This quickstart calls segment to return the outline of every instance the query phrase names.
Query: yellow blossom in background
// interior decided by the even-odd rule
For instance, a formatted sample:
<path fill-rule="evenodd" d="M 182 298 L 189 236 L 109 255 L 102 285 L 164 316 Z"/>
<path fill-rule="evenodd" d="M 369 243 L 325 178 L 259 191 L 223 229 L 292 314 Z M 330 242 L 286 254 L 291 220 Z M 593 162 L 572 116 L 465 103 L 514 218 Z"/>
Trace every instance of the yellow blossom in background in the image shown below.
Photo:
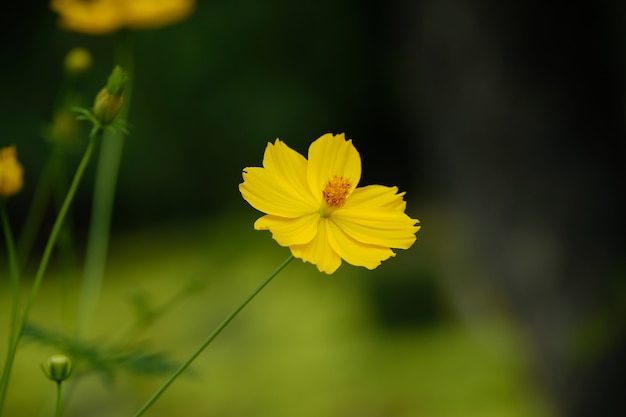
<path fill-rule="evenodd" d="M 16 147 L 14 145 L 6 147 L 0 148 L 0 197 L 8 197 L 15 194 L 20 191 L 23 185 L 23 169 L 21 165 L 17 160 L 17 156 Z"/>
<path fill-rule="evenodd" d="M 66 29 L 78 32 L 95 35 L 105 35 L 125 27 L 133 29 L 153 29 L 176 23 L 183 20 L 191 14 L 195 8 L 195 0 L 51 0 L 51 8 L 60 15 L 59 25 Z"/>
<path fill-rule="evenodd" d="M 395 255 L 391 248 L 408 249 L 416 239 L 415 233 L 420 229 L 419 222 L 405 214 L 406 203 L 396 187 L 373 185 L 357 188 L 361 173 L 361 158 L 351 140 L 345 140 L 344 135 L 325 134 L 309 146 L 308 160 L 278 139 L 272 144 L 268 142 L 263 159 L 263 167 L 248 167 L 243 170 L 243 182 L 238 186 L 244 199 L 258 210 L 267 214 L 254 223 L 255 230 L 269 230 L 276 241 L 282 246 L 289 247 L 293 256 L 316 265 L 320 271 L 331 274 L 340 266 L 342 259 L 353 265 L 374 269 L 384 260 Z"/>
<path fill-rule="evenodd" d="M 80 131 L 76 113 L 64 108 L 60 108 L 55 113 L 49 129 L 47 138 L 53 142 L 60 144 L 68 145 L 74 143 Z"/>
<path fill-rule="evenodd" d="M 93 61 L 91 54 L 86 48 L 79 47 L 75 47 L 69 51 L 65 58 L 64 63 L 64 68 L 67 74 L 71 76 L 79 76 L 84 74 L 91 68 Z"/>

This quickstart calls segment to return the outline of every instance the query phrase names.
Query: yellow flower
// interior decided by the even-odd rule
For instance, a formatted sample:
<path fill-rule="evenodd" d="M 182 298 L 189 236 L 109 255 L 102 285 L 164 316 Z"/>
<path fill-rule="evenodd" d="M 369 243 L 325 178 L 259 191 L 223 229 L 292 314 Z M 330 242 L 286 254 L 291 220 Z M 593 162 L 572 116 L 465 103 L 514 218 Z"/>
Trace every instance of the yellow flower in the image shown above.
<path fill-rule="evenodd" d="M 17 160 L 17 156 L 16 147 L 14 145 L 3 148 L 0 148 L 0 197 L 8 197 L 13 195 L 20 191 L 23 185 L 23 169 L 21 165 Z"/>
<path fill-rule="evenodd" d="M 64 63 L 64 68 L 67 73 L 71 76 L 78 76 L 82 75 L 88 71 L 92 66 L 92 57 L 90 52 L 85 48 L 80 47 L 76 47 L 69 51 L 65 58 Z"/>
<path fill-rule="evenodd" d="M 406 203 L 396 187 L 373 185 L 357 188 L 361 173 L 361 157 L 350 140 L 345 140 L 344 135 L 325 134 L 310 145 L 307 159 L 277 139 L 274 144 L 268 143 L 263 160 L 263 167 L 248 167 L 243 170 L 243 182 L 238 186 L 243 198 L 255 208 L 267 214 L 254 223 L 255 230 L 269 230 L 276 241 L 282 246 L 289 247 L 294 256 L 317 266 L 318 270 L 332 275 L 340 265 L 342 259 L 353 265 L 374 269 L 384 260 L 396 255 L 390 248 L 407 249 L 416 241 L 415 233 L 420 229 L 419 222 L 405 214 Z"/>
<path fill-rule="evenodd" d="M 60 15 L 60 26 L 66 29 L 78 32 L 95 35 L 104 35 L 125 27 L 136 29 L 153 29 L 179 22 L 189 16 L 195 8 L 195 0 L 51 0 L 51 8 Z"/>

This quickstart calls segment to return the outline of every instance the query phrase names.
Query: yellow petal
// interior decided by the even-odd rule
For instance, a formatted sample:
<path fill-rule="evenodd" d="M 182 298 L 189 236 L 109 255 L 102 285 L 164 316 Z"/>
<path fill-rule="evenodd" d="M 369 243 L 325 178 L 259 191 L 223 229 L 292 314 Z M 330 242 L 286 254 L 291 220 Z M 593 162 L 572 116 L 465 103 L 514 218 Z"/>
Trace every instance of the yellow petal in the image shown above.
<path fill-rule="evenodd" d="M 334 177 L 342 177 L 346 179 L 350 182 L 350 193 L 355 189 L 360 179 L 361 173 L 361 161 L 359 153 L 353 145 L 351 140 L 345 140 L 344 134 L 333 135 L 331 134 L 325 134 L 312 143 L 309 148 L 308 157 L 308 166 L 307 177 L 311 192 L 317 197 L 321 197 L 321 194 L 329 180 Z"/>
<path fill-rule="evenodd" d="M 391 248 L 407 249 L 411 247 L 416 239 L 415 233 L 421 228 L 415 225 L 416 221 L 405 214 L 400 212 L 390 212 L 372 211 L 370 212 L 361 212 L 356 215 L 349 212 L 337 213 L 333 213 L 332 218 L 333 223 L 353 239 L 363 244 L 376 245 Z"/>
<path fill-rule="evenodd" d="M 261 217 L 255 222 L 254 227 L 257 230 L 268 230 L 272 233 L 272 237 L 282 246 L 301 245 L 308 243 L 314 238 L 317 232 L 320 218 L 317 212 L 313 214 L 296 218 L 286 218 L 268 215 Z"/>
<path fill-rule="evenodd" d="M 367 185 L 369 186 L 360 187 L 351 194 L 344 205 L 345 208 L 357 208 L 372 207 L 388 209 L 400 211 L 404 211 L 406 207 L 406 203 L 403 198 L 404 192 L 398 194 L 398 188 L 379 185 Z"/>
<path fill-rule="evenodd" d="M 146 29 L 157 28 L 179 22 L 189 16 L 193 11 L 195 7 L 195 0 L 122 0 L 119 7 L 123 9 L 125 24 L 136 29 Z"/>
<path fill-rule="evenodd" d="M 334 223 L 353 239 L 364 244 L 375 245 L 392 248 L 408 249 L 416 240 L 415 234 L 420 228 L 418 220 L 411 218 L 404 213 L 405 202 L 402 198 L 403 194 L 396 194 L 398 188 L 375 185 L 356 189 L 343 207 L 334 211 L 331 216 Z"/>
<path fill-rule="evenodd" d="M 252 168 L 246 168 L 243 174 L 244 182 L 239 185 L 239 189 L 244 199 L 251 205 L 258 210 L 264 213 L 282 217 L 293 218 L 312 213 L 317 211 L 317 207 L 311 205 L 301 200 L 298 194 L 293 192 L 293 189 L 285 179 L 279 178 L 262 168 L 254 167 Z"/>
<path fill-rule="evenodd" d="M 356 240 L 352 238 L 347 234 L 338 226 L 331 221 L 329 222 L 328 238 L 331 248 L 343 259 L 352 265 L 365 267 L 369 269 L 374 269 L 379 266 L 382 261 L 396 255 L 390 248 L 376 245 L 370 245 Z"/>
<path fill-rule="evenodd" d="M 267 214 L 282 217 L 295 218 L 317 212 L 320 203 L 311 195 L 306 184 L 306 160 L 299 154 L 277 140 L 275 144 L 268 143 L 264 156 L 264 168 L 256 167 L 245 168 L 243 174 L 244 182 L 238 186 L 244 199 L 256 209 Z"/>
<path fill-rule="evenodd" d="M 263 163 L 263 167 L 267 170 L 274 173 L 277 177 L 286 179 L 292 188 L 294 193 L 298 194 L 302 200 L 308 201 L 313 205 L 318 205 L 320 201 L 313 196 L 310 191 L 306 175 L 307 169 L 307 161 L 301 154 L 290 148 L 283 142 L 277 139 L 274 144 L 269 143 L 264 154 Z"/>
<path fill-rule="evenodd" d="M 51 9 L 60 15 L 59 25 L 63 28 L 77 32 L 95 35 L 104 35 L 118 30 L 123 24 L 123 20 L 119 6 L 116 0 L 93 0 L 89 1 L 81 0 L 51 0 Z"/>
<path fill-rule="evenodd" d="M 328 219 L 321 219 L 318 225 L 318 231 L 314 239 L 306 245 L 294 245 L 290 246 L 291 251 L 294 256 L 301 259 L 306 262 L 314 264 L 320 272 L 331 274 L 335 272 L 341 264 L 341 258 L 332 248 L 328 240 Z"/>

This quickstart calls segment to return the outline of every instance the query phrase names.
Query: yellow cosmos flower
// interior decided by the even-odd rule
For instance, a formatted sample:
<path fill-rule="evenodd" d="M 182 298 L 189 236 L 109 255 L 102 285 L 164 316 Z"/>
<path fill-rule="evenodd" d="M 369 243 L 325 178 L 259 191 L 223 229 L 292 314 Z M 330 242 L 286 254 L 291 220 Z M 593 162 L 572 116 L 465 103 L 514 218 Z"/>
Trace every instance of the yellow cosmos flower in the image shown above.
<path fill-rule="evenodd" d="M 20 191 L 23 185 L 23 169 L 21 165 L 17 160 L 17 156 L 16 147 L 14 145 L 3 148 L 0 148 L 0 197 L 8 197 L 13 195 Z"/>
<path fill-rule="evenodd" d="M 125 27 L 136 29 L 153 29 L 179 22 L 189 16 L 195 8 L 195 0 L 51 0 L 51 8 L 60 15 L 60 26 L 66 29 L 78 32 L 95 35 L 104 35 Z"/>
<path fill-rule="evenodd" d="M 282 246 L 289 247 L 294 256 L 317 266 L 318 270 L 332 275 L 340 265 L 342 259 L 353 265 L 374 269 L 384 260 L 396 255 L 390 248 L 407 249 L 416 241 L 415 233 L 420 229 L 419 222 L 405 214 L 406 203 L 396 187 L 373 185 L 357 188 L 361 174 L 361 164 L 360 155 L 350 140 L 345 140 L 344 135 L 325 134 L 310 145 L 307 159 L 277 139 L 274 144 L 268 143 L 263 157 L 263 167 L 248 167 L 243 170 L 243 182 L 238 186 L 243 198 L 256 209 L 267 214 L 254 223 L 255 230 L 269 230 L 276 241 Z"/>

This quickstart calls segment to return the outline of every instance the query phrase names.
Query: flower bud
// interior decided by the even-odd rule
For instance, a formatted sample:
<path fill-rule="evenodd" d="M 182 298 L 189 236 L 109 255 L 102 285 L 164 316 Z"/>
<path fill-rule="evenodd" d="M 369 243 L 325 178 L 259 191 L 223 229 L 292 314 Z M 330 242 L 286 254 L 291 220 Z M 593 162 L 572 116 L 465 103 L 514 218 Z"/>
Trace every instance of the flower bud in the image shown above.
<path fill-rule="evenodd" d="M 64 66 L 65 70 L 69 75 L 74 76 L 79 76 L 85 73 L 91 68 L 92 64 L 92 57 L 90 53 L 87 49 L 80 47 L 76 47 L 69 51 L 65 58 L 64 62 Z"/>
<path fill-rule="evenodd" d="M 114 121 L 122 107 L 124 102 L 124 98 L 123 93 L 128 81 L 128 75 L 118 66 L 116 66 L 108 79 L 107 85 L 98 93 L 95 99 L 93 110 L 95 116 L 102 124 L 109 124 Z"/>
<path fill-rule="evenodd" d="M 0 197 L 8 197 L 13 195 L 20 191 L 23 185 L 23 169 L 21 165 L 17 160 L 17 154 L 15 145 L 11 145 L 11 146 L 0 148 Z"/>
<path fill-rule="evenodd" d="M 70 376 L 72 369 L 72 363 L 70 359 L 66 355 L 60 354 L 56 354 L 49 357 L 45 365 L 42 365 L 42 368 L 46 376 L 52 381 L 61 382 L 65 380 Z"/>

